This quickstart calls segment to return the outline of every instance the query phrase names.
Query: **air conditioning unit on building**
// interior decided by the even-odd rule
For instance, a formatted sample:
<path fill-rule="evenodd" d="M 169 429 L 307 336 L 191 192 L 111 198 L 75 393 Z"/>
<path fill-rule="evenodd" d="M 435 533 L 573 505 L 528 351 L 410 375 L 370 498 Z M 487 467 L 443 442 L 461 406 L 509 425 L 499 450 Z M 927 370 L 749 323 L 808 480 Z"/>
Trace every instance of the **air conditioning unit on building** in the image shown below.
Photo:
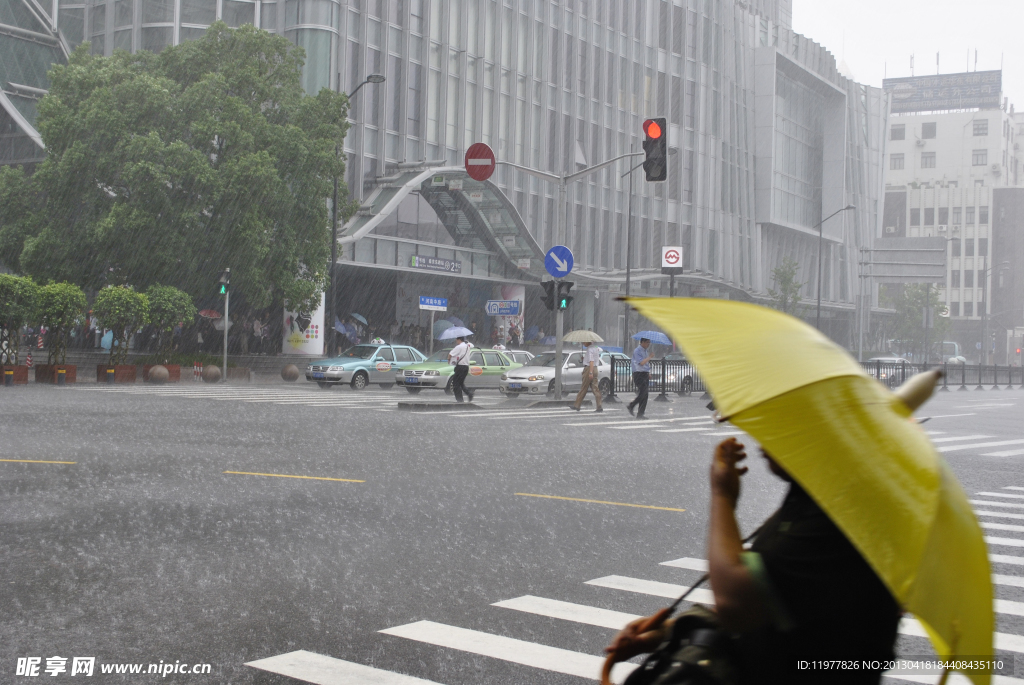
<path fill-rule="evenodd" d="M 941 234 L 942 234 L 946 233 L 947 227 L 944 225 L 941 225 L 937 226 L 937 232 Z"/>
<path fill-rule="evenodd" d="M 993 175 L 998 176 L 1001 174 L 1001 165 L 999 164 L 992 164 L 991 167 L 991 171 Z"/>
<path fill-rule="evenodd" d="M 917 139 L 916 141 L 916 145 L 919 147 L 923 147 L 925 144 L 924 140 L 922 139 Z"/>
<path fill-rule="evenodd" d="M 894 234 L 896 231 L 896 227 L 892 226 L 888 226 L 884 229 L 886 234 Z"/>

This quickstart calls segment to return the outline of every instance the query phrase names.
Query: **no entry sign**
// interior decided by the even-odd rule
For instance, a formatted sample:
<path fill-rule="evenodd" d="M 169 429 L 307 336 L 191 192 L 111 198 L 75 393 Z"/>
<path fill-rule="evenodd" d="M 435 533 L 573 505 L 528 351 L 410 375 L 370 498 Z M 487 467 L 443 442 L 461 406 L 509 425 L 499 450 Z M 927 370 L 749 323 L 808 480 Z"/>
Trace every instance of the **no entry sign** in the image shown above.
<path fill-rule="evenodd" d="M 496 166 L 495 155 L 488 145 L 481 143 L 475 143 L 468 148 L 465 158 L 465 167 L 468 174 L 471 178 L 477 181 L 484 181 L 490 178 L 494 171 Z"/>

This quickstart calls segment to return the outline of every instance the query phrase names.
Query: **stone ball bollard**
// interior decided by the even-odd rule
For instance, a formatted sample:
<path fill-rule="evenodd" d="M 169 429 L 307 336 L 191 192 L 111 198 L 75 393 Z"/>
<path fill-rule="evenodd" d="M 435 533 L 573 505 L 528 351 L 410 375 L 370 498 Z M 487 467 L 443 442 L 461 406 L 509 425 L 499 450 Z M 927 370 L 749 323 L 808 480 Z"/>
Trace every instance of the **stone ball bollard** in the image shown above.
<path fill-rule="evenodd" d="M 204 367 L 202 375 L 204 382 L 209 383 L 215 383 L 221 380 L 222 374 L 220 368 L 215 365 L 209 365 Z"/>
<path fill-rule="evenodd" d="M 297 366 L 293 364 L 288 364 L 282 368 L 281 373 L 282 379 L 288 382 L 294 382 L 298 380 L 300 376 L 300 372 Z"/>
<path fill-rule="evenodd" d="M 149 369 L 148 375 L 150 383 L 157 384 L 163 384 L 169 382 L 169 371 L 164 365 L 155 365 Z"/>

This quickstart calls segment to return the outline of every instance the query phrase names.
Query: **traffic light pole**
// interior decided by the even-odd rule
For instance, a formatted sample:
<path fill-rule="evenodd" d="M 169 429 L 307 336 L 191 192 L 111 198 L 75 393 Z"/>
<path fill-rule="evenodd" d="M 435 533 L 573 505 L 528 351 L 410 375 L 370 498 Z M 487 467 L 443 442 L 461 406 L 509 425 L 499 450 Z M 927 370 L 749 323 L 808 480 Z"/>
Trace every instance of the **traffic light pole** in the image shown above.
<path fill-rule="evenodd" d="M 609 166 L 620 160 L 646 154 L 642 152 L 630 152 L 571 174 L 560 176 L 547 172 L 503 161 L 496 161 L 496 164 L 511 167 L 527 174 L 556 184 L 558 191 L 558 203 L 556 217 L 555 239 L 557 244 L 563 244 L 565 237 L 565 217 L 567 209 L 567 185 Z M 562 397 L 562 366 L 561 362 L 564 349 L 563 341 L 564 321 L 564 311 L 556 307 L 555 379 L 554 398 L 559 401 Z M 560 296 L 560 286 L 556 285 L 556 296 Z"/>
<path fill-rule="evenodd" d="M 227 383 L 227 372 L 228 340 L 229 318 L 229 310 L 230 288 L 227 288 L 225 292 L 224 321 L 223 352 L 222 382 Z"/>

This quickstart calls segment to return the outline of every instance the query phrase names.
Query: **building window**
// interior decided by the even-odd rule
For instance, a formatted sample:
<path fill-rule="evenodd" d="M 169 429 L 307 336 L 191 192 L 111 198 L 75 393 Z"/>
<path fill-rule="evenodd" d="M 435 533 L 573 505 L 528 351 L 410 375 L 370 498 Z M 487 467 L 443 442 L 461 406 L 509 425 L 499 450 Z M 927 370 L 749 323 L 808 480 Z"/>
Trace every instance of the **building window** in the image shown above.
<path fill-rule="evenodd" d="M 937 125 L 936 122 L 932 122 L 928 123 L 922 123 L 922 139 L 932 139 L 936 138 Z"/>
<path fill-rule="evenodd" d="M 988 255 L 988 238 L 978 238 L 978 255 L 983 257 Z"/>
<path fill-rule="evenodd" d="M 984 290 L 986 286 L 985 273 L 983 270 L 978 270 L 977 275 L 977 282 L 978 288 Z M 982 296 L 979 296 L 978 300 L 982 300 Z"/>
<path fill-rule="evenodd" d="M 925 208 L 924 213 L 924 226 L 931 226 L 935 225 L 934 218 L 935 220 L 935 212 L 934 208 Z"/>
<path fill-rule="evenodd" d="M 974 239 L 964 239 L 964 256 L 970 257 L 974 257 Z"/>
<path fill-rule="evenodd" d="M 973 150 L 972 157 L 972 166 L 983 166 L 987 164 L 987 149 L 983 149 L 979 150 Z"/>
<path fill-rule="evenodd" d="M 914 208 L 910 210 L 910 226 L 920 226 L 920 209 Z"/>
<path fill-rule="evenodd" d="M 904 170 L 904 154 L 901 153 L 897 154 L 890 154 L 890 170 Z"/>
<path fill-rule="evenodd" d="M 951 240 L 952 254 L 951 256 L 956 257 L 961 256 L 961 241 L 958 239 Z"/>
<path fill-rule="evenodd" d="M 962 212 L 962 207 L 953 207 L 953 217 L 952 224 L 958 226 L 961 224 Z"/>
<path fill-rule="evenodd" d="M 982 120 L 973 120 L 973 136 L 988 136 L 988 122 L 987 118 Z"/>
<path fill-rule="evenodd" d="M 890 140 L 905 140 L 905 124 L 894 124 L 891 128 Z"/>
<path fill-rule="evenodd" d="M 960 302 L 950 302 L 949 307 L 950 315 L 954 317 L 959 316 Z"/>
<path fill-rule="evenodd" d="M 964 274 L 964 286 L 971 289 L 974 285 L 974 270 L 965 270 L 963 276 Z"/>
<path fill-rule="evenodd" d="M 951 288 L 959 288 L 961 279 L 961 273 L 958 269 L 951 272 Z"/>
<path fill-rule="evenodd" d="M 979 209 L 979 224 L 983 225 L 987 225 L 989 221 L 989 210 L 988 206 L 980 206 Z"/>
<path fill-rule="evenodd" d="M 939 225 L 947 225 L 949 217 L 949 207 L 940 207 L 938 210 L 938 221 Z"/>
<path fill-rule="evenodd" d="M 936 156 L 935 152 L 923 152 L 921 158 L 921 168 L 936 168 Z"/>
<path fill-rule="evenodd" d="M 974 207 L 967 207 L 967 226 L 974 226 Z"/>
<path fill-rule="evenodd" d="M 973 302 L 963 302 L 963 314 L 965 317 L 969 317 L 973 316 Z"/>

